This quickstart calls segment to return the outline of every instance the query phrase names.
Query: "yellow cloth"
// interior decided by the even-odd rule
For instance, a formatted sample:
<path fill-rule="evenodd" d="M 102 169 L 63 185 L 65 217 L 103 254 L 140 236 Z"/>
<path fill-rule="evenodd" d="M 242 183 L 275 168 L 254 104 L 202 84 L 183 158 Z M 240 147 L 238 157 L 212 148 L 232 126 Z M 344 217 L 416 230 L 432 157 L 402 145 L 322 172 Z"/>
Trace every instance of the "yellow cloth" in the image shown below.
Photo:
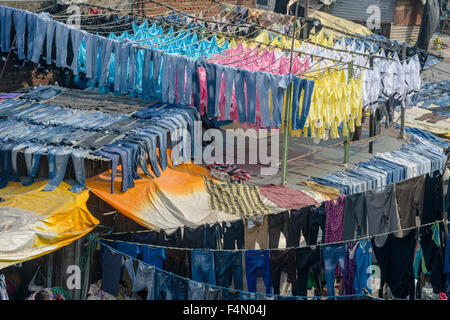
<path fill-rule="evenodd" d="M 336 199 L 341 195 L 339 189 L 334 188 L 327 186 L 322 185 L 317 183 L 313 181 L 301 181 L 297 183 L 300 185 L 309 187 L 312 191 L 318 192 L 322 194 L 326 197 L 330 199 Z"/>
<path fill-rule="evenodd" d="M 54 191 L 41 191 L 49 181 L 36 182 L 29 186 L 24 186 L 19 182 L 10 182 L 6 188 L 0 190 L 0 197 L 5 200 L 0 203 L 0 269 L 47 254 L 69 244 L 88 233 L 100 222 L 91 215 L 86 206 L 86 202 L 89 197 L 89 193 L 86 189 L 77 194 L 67 191 L 71 186 L 63 182 Z"/>

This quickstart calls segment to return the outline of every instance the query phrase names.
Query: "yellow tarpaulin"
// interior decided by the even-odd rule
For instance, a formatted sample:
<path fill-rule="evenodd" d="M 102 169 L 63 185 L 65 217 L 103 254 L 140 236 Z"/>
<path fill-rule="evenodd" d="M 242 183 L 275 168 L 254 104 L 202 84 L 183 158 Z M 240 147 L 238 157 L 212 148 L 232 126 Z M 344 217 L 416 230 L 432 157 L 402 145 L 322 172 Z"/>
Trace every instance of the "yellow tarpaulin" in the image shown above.
<path fill-rule="evenodd" d="M 327 32 L 331 33 L 335 36 L 345 36 L 344 33 L 351 34 L 371 35 L 372 33 L 368 28 L 360 24 L 338 17 L 332 15 L 322 11 L 315 11 L 309 14 L 309 18 L 315 18 L 320 20 L 323 26 L 332 28 L 338 30 L 342 30 L 342 33 L 332 30 L 327 29 Z"/>
<path fill-rule="evenodd" d="M 4 201 L 0 202 L 0 269 L 47 254 L 69 244 L 90 232 L 99 222 L 96 218 L 91 215 L 86 206 L 89 195 L 87 190 L 81 191 L 78 195 L 68 191 L 71 186 L 63 182 L 54 191 L 41 191 L 48 181 L 41 181 L 25 187 L 19 182 L 9 182 L 7 187 L 0 190 L 0 198 Z"/>

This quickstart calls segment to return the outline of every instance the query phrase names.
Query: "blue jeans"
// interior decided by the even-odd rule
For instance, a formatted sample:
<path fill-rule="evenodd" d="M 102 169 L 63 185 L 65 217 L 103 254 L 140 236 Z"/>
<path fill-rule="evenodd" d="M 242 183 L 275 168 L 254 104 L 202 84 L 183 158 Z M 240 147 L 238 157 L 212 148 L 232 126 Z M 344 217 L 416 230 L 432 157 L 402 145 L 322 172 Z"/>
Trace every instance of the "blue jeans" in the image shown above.
<path fill-rule="evenodd" d="M 155 300 L 186 300 L 188 292 L 188 286 L 187 282 L 183 279 L 168 273 L 165 273 L 159 270 L 155 270 Z"/>
<path fill-rule="evenodd" d="M 129 94 L 133 95 L 135 94 L 136 86 L 136 49 L 133 45 L 129 45 L 128 47 L 129 53 L 129 60 L 128 79 L 127 86 Z"/>
<path fill-rule="evenodd" d="M 28 13 L 26 11 L 18 10 L 14 10 L 13 15 L 14 25 L 16 33 L 16 45 L 18 52 L 18 59 L 21 60 L 25 59 L 25 51 L 24 53 L 25 45 L 25 30 L 27 23 L 27 17 Z"/>
<path fill-rule="evenodd" d="M 156 270 L 155 268 L 151 268 L 139 262 L 136 272 L 135 279 L 134 277 L 132 292 L 138 292 L 146 288 L 148 291 L 147 295 L 146 300 L 155 300 L 155 276 Z"/>
<path fill-rule="evenodd" d="M 163 248 L 156 247 L 154 248 L 150 246 L 142 246 L 143 257 L 143 261 L 149 265 L 155 266 L 157 268 L 162 269 L 163 267 L 163 260 L 166 260 L 164 248 Z"/>
<path fill-rule="evenodd" d="M 47 23 L 46 38 L 46 62 L 48 65 L 52 64 L 52 48 L 54 35 L 55 33 L 56 23 L 57 22 L 52 20 Z M 61 44 L 57 44 L 56 47 L 57 47 Z"/>
<path fill-rule="evenodd" d="M 96 155 L 111 159 L 112 164 L 111 180 L 111 194 L 115 193 L 114 192 L 114 182 L 116 175 L 120 155 L 115 153 L 112 153 L 101 150 L 97 151 L 92 153 L 95 155 Z"/>
<path fill-rule="evenodd" d="M 110 39 L 102 39 L 104 38 L 100 39 L 100 63 L 101 65 L 99 83 L 99 87 L 102 87 L 108 85 L 108 68 L 110 64 L 111 54 L 112 53 L 113 41 Z"/>
<path fill-rule="evenodd" d="M 86 41 L 86 78 L 89 79 L 95 83 L 96 76 L 97 70 L 98 56 L 99 44 L 99 40 L 100 40 L 98 36 L 91 34 L 87 34 Z"/>
<path fill-rule="evenodd" d="M 152 126 L 145 130 L 152 133 L 157 134 L 159 143 L 159 163 L 163 171 L 167 168 L 168 164 L 167 151 L 167 133 L 166 129 L 158 127 L 159 126 Z"/>
<path fill-rule="evenodd" d="M 71 68 L 72 71 L 75 76 L 78 75 L 78 54 L 79 50 L 83 37 L 84 33 L 76 29 L 70 29 L 70 33 L 73 51 L 74 53 Z"/>
<path fill-rule="evenodd" d="M 114 154 L 118 154 L 120 156 L 122 165 L 122 192 L 126 192 L 128 189 L 130 184 L 129 180 L 131 177 L 131 170 L 128 166 L 128 154 L 126 150 L 121 148 L 104 146 L 102 149 L 103 151 Z M 115 170 L 113 167 L 113 171 L 117 170 L 117 165 Z"/>
<path fill-rule="evenodd" d="M 187 300 L 205 300 L 205 285 L 201 283 L 192 281 L 188 281 L 188 291 Z"/>
<path fill-rule="evenodd" d="M 246 107 L 245 86 L 244 81 L 245 77 L 245 73 L 244 70 L 238 69 L 237 68 L 235 75 L 235 94 L 237 106 L 237 109 L 240 123 L 243 123 L 247 121 Z"/>
<path fill-rule="evenodd" d="M 128 67 L 130 52 L 131 42 L 127 39 L 121 42 L 120 43 L 120 60 L 116 62 L 120 61 L 119 66 L 120 64 L 120 77 L 119 81 L 120 85 L 120 92 L 121 94 L 125 94 L 129 93 L 128 86 Z"/>
<path fill-rule="evenodd" d="M 0 7 L 1 29 L 1 36 L 0 38 L 1 42 L 1 46 L 2 52 L 7 52 L 10 50 L 11 42 L 10 35 L 12 23 L 12 20 L 13 10 L 15 10 L 9 7 L 3 6 L 1 7 Z"/>
<path fill-rule="evenodd" d="M 248 290 L 251 292 L 257 292 L 257 282 L 258 268 L 260 268 L 261 272 L 266 288 L 266 294 L 272 294 L 272 282 L 270 268 L 270 261 L 269 250 L 246 250 L 245 253 L 246 277 L 247 278 Z"/>
<path fill-rule="evenodd" d="M 177 87 L 179 99 L 179 103 L 185 105 L 189 104 L 187 101 L 187 96 L 185 92 L 185 85 L 186 65 L 186 59 L 184 56 L 183 58 L 179 58 L 177 61 L 176 67 L 177 77 Z"/>
<path fill-rule="evenodd" d="M 167 53 L 163 53 L 163 73 L 161 86 L 162 88 L 161 101 L 165 103 L 175 103 L 175 84 L 176 66 L 175 59 L 176 61 L 176 56 Z"/>
<path fill-rule="evenodd" d="M 356 253 L 356 267 L 354 281 L 354 287 L 357 294 L 363 294 L 363 288 L 366 288 L 372 294 L 372 287 L 369 280 L 370 274 L 368 270 L 372 263 L 371 241 L 367 239 L 368 240 L 359 240 L 357 244 L 358 247 Z"/>
<path fill-rule="evenodd" d="M 160 170 L 158 166 L 156 155 L 157 155 L 156 150 L 156 135 L 149 133 L 139 135 L 144 142 L 146 146 L 146 149 L 149 161 L 152 169 L 157 178 L 161 175 L 161 174 Z"/>
<path fill-rule="evenodd" d="M 280 75 L 271 74 L 269 75 L 270 79 L 270 83 L 271 97 L 273 109 L 272 114 L 272 125 L 277 128 L 281 128 L 282 119 L 282 115 L 284 103 L 284 97 L 288 84 L 284 76 Z"/>
<path fill-rule="evenodd" d="M 216 281 L 214 263 L 214 256 L 213 251 L 199 249 L 195 249 L 191 251 L 191 268 L 192 280 L 201 282 L 206 283 L 212 285 L 216 285 Z"/>
<path fill-rule="evenodd" d="M 323 246 L 323 254 L 325 273 L 325 277 L 327 289 L 328 297 L 335 297 L 335 285 L 334 287 L 335 279 L 335 273 L 336 265 L 338 262 L 343 273 L 344 273 L 344 269 L 346 252 L 346 248 L 345 244 L 342 245 L 338 244 L 333 245 L 329 245 Z"/>
<path fill-rule="evenodd" d="M 34 177 L 36 176 L 40 161 L 41 154 L 42 154 L 47 150 L 41 146 L 30 146 L 25 150 L 24 154 L 26 162 L 28 177 L 28 181 L 24 181 L 23 180 L 22 185 L 26 186 L 31 185 L 34 181 Z"/>
<path fill-rule="evenodd" d="M 217 251 L 214 253 L 215 257 L 215 267 L 217 283 L 218 286 L 227 287 L 231 286 L 232 279 L 234 279 L 234 288 L 238 290 L 243 290 L 243 279 L 242 252 L 222 251 Z"/>
<path fill-rule="evenodd" d="M 1 174 L 0 189 L 6 187 L 10 179 L 11 163 L 11 155 L 14 144 L 10 143 L 5 143 L 0 146 L 0 151 L 1 171 L 2 169 Z"/>
<path fill-rule="evenodd" d="M 31 61 L 33 54 L 34 42 L 34 38 L 35 30 L 37 22 L 37 16 L 34 14 L 28 13 L 27 16 L 27 35 L 28 33 L 27 40 L 27 59 Z"/>
<path fill-rule="evenodd" d="M 76 149 L 73 149 L 72 152 L 71 156 L 74 168 L 76 180 L 76 185 L 69 189 L 72 192 L 77 193 L 84 189 L 85 187 L 86 179 L 84 161 L 89 152 Z"/>
<path fill-rule="evenodd" d="M 155 95 L 152 92 L 153 87 L 150 81 L 150 76 L 151 66 L 153 51 L 149 50 L 145 50 L 144 55 L 143 65 L 142 76 L 142 90 L 143 98 L 146 99 L 151 99 L 149 98 Z"/>
<path fill-rule="evenodd" d="M 23 144 L 15 145 L 13 148 L 11 154 L 11 165 L 13 173 L 14 181 L 20 181 L 17 164 L 17 154 L 19 150 L 22 150 L 28 147 L 28 143 L 21 143 Z"/>
<path fill-rule="evenodd" d="M 244 70 L 245 79 L 246 85 L 247 107 L 247 120 L 249 123 L 256 124 L 256 88 L 257 76 L 255 72 Z M 268 88 L 264 88 L 264 90 L 268 90 Z"/>
<path fill-rule="evenodd" d="M 159 97 L 158 89 L 159 87 L 158 82 L 159 84 L 159 79 L 161 70 L 162 60 L 162 52 L 157 50 L 151 50 L 153 51 L 152 58 L 153 63 L 152 64 L 152 69 L 153 73 L 152 78 L 152 87 L 151 96 L 157 98 L 155 97 Z"/>
<path fill-rule="evenodd" d="M 261 71 L 256 71 L 256 83 L 258 91 L 258 98 L 260 106 L 260 110 L 262 125 L 267 128 L 271 126 L 271 113 L 269 101 L 269 97 L 270 79 L 268 75 Z"/>
<path fill-rule="evenodd" d="M 48 158 L 49 166 L 49 176 L 50 180 L 46 186 L 41 191 L 51 191 L 58 187 L 61 182 L 63 181 L 67 166 L 69 158 L 71 154 L 71 149 L 58 148 L 53 151 L 55 152 L 50 153 Z M 50 169 L 51 165 L 54 169 L 55 168 L 52 174 Z M 50 154 L 55 155 L 50 157 Z"/>
<path fill-rule="evenodd" d="M 61 67 L 66 68 L 67 66 L 67 47 L 69 36 L 69 28 L 65 25 L 61 23 L 57 23 L 56 26 L 55 34 L 56 48 L 56 59 L 55 64 L 57 67 Z"/>
<path fill-rule="evenodd" d="M 42 13 L 37 16 L 34 36 L 33 51 L 31 62 L 38 63 L 42 52 L 43 43 L 47 33 L 47 27 L 51 20 L 47 13 Z"/>
<path fill-rule="evenodd" d="M 297 130 L 301 128 L 299 128 L 299 122 L 300 118 L 299 111 L 300 113 L 299 107 L 300 99 L 302 90 L 303 90 L 306 80 L 301 78 L 296 77 L 293 82 L 293 89 L 292 104 L 291 125 L 293 130 Z"/>
<path fill-rule="evenodd" d="M 224 66 L 225 84 L 226 84 L 225 93 L 225 120 L 230 120 L 231 116 L 230 114 L 231 106 L 232 91 L 235 79 L 236 73 L 236 69 L 231 67 Z"/>

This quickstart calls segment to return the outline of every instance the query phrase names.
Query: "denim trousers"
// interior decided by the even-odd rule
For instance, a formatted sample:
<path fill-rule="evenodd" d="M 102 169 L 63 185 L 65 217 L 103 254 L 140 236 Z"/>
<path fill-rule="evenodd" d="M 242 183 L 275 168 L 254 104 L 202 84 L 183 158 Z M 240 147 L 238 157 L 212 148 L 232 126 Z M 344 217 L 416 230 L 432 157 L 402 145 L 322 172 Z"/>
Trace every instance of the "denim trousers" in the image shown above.
<path fill-rule="evenodd" d="M 121 94 L 125 94 L 129 93 L 128 82 L 128 65 L 130 56 L 130 52 L 131 42 L 127 39 L 123 40 L 125 41 L 120 42 L 120 58 L 119 62 L 120 68 L 120 77 L 119 81 L 120 85 L 120 92 Z"/>
<path fill-rule="evenodd" d="M 191 270 L 192 280 L 201 282 L 206 283 L 212 285 L 216 285 L 216 278 L 214 264 L 214 255 L 213 251 L 201 249 L 195 249 L 191 251 Z"/>
<path fill-rule="evenodd" d="M 128 154 L 126 150 L 121 148 L 104 146 L 101 151 L 104 151 L 108 153 L 116 154 L 120 156 L 122 167 L 122 192 L 126 192 L 128 190 L 129 186 L 129 179 L 131 178 L 130 169 L 128 166 Z M 113 167 L 114 176 L 117 169 L 117 165 L 115 169 Z"/>
<path fill-rule="evenodd" d="M 112 195 L 114 192 L 114 183 L 117 171 L 117 169 L 119 161 L 119 154 L 107 152 L 102 150 L 100 150 L 92 153 L 95 155 L 101 156 L 110 159 L 112 164 L 111 167 L 111 193 Z"/>
<path fill-rule="evenodd" d="M 15 44 L 17 48 L 18 52 L 18 59 L 21 60 L 25 59 L 25 30 L 27 23 L 27 18 L 28 14 L 26 11 L 18 10 L 14 10 L 13 14 L 14 26 L 16 33 L 16 40 Z"/>
<path fill-rule="evenodd" d="M 188 291 L 187 300 L 205 300 L 205 285 L 202 283 L 188 280 Z"/>
<path fill-rule="evenodd" d="M 181 98 L 180 100 L 180 104 L 187 105 L 191 105 L 192 100 L 193 80 L 193 76 L 195 68 L 196 62 L 196 60 L 189 58 L 187 58 L 186 63 L 186 92 L 184 98 L 184 102 L 181 102 Z"/>
<path fill-rule="evenodd" d="M 27 52 L 26 56 L 28 60 L 31 60 L 33 55 L 34 43 L 34 38 L 35 30 L 37 22 L 37 16 L 33 14 L 28 14 L 27 17 L 27 35 L 28 33 L 27 40 Z"/>
<path fill-rule="evenodd" d="M 47 65 L 53 64 L 52 63 L 52 52 L 53 40 L 55 32 L 56 25 L 56 21 L 50 20 L 52 21 L 48 21 L 47 25 L 46 36 L 46 61 Z"/>
<path fill-rule="evenodd" d="M 76 180 L 76 185 L 69 189 L 72 192 L 77 193 L 84 189 L 85 188 L 86 178 L 85 169 L 84 162 L 85 164 L 85 159 L 89 153 L 89 151 L 81 150 L 77 149 L 73 149 L 71 155 L 72 161 L 74 168 Z"/>
<path fill-rule="evenodd" d="M 248 289 L 251 292 L 257 292 L 257 283 L 258 267 L 261 271 L 261 274 L 263 278 L 265 284 L 266 290 L 266 294 L 272 294 L 272 280 L 270 270 L 270 261 L 269 250 L 245 250 L 245 258 L 246 274 Z"/>
<path fill-rule="evenodd" d="M 214 253 L 215 263 L 215 268 L 217 285 L 223 287 L 229 287 L 234 279 L 234 288 L 238 290 L 243 290 L 243 268 L 242 251 L 235 252 L 229 251 L 217 251 Z"/>
<path fill-rule="evenodd" d="M 114 42 L 114 94 L 116 94 L 120 93 L 121 84 L 120 83 L 120 67 L 121 61 L 120 57 L 121 53 L 121 47 L 122 43 L 120 42 Z"/>
<path fill-rule="evenodd" d="M 67 66 L 67 47 L 69 36 L 69 28 L 64 24 L 60 23 L 56 23 L 55 37 L 56 49 L 56 58 L 55 65 L 58 67 L 66 68 Z"/>
<path fill-rule="evenodd" d="M 284 97 L 288 84 L 284 76 L 280 75 L 270 74 L 270 81 L 271 99 L 273 108 L 272 115 L 272 125 L 277 128 L 281 127 L 283 107 L 284 105 Z"/>
<path fill-rule="evenodd" d="M 142 74 L 142 88 L 143 98 L 146 99 L 151 99 L 149 98 L 155 95 L 152 92 L 153 87 L 150 82 L 150 73 L 151 69 L 152 55 L 153 51 L 149 50 L 145 50 L 144 53 L 143 65 Z"/>
<path fill-rule="evenodd" d="M 179 57 L 177 58 L 175 68 L 176 66 L 177 86 L 177 90 L 179 99 L 179 103 L 184 105 L 189 103 L 186 103 L 185 83 L 186 75 L 186 58 L 184 57 Z"/>
<path fill-rule="evenodd" d="M 156 155 L 157 155 L 156 150 L 156 135 L 149 133 L 144 133 L 140 135 L 141 139 L 143 140 L 146 146 L 146 150 L 151 167 L 156 177 L 159 177 L 161 174 L 160 170 L 158 166 Z"/>
<path fill-rule="evenodd" d="M 247 121 L 246 105 L 245 86 L 245 74 L 244 70 L 238 69 L 237 68 L 235 75 L 235 94 L 237 106 L 237 110 L 240 124 L 241 123 L 243 123 Z"/>
<path fill-rule="evenodd" d="M 81 31 L 74 28 L 70 30 L 70 35 L 72 44 L 73 52 L 74 52 L 73 59 L 71 66 L 71 70 L 72 70 L 74 76 L 78 75 L 78 54 L 81 43 L 83 38 L 86 33 Z"/>
<path fill-rule="evenodd" d="M 11 163 L 12 155 L 11 157 L 13 146 L 14 148 L 14 144 L 10 143 L 5 143 L 0 146 L 0 160 L 1 164 L 0 165 L 1 169 L 0 182 L 0 188 L 2 188 L 6 187 L 10 179 Z"/>
<path fill-rule="evenodd" d="M 236 71 L 236 69 L 231 67 L 225 66 L 223 68 L 224 72 L 225 80 L 226 87 L 225 85 L 225 120 L 229 120 L 231 119 L 230 110 L 231 112 L 231 107 L 232 91 L 234 83 Z"/>
<path fill-rule="evenodd" d="M 56 148 L 51 150 L 48 154 L 49 177 L 49 181 L 46 186 L 41 191 L 51 191 L 58 187 L 61 182 L 63 181 L 69 159 L 72 153 L 71 149 L 61 148 Z"/>
<path fill-rule="evenodd" d="M 128 46 L 129 54 L 129 58 L 128 79 L 127 86 L 129 94 L 134 94 L 136 89 L 136 47 L 132 44 Z"/>
<path fill-rule="evenodd" d="M 155 300 L 186 300 L 188 293 L 188 284 L 185 279 L 177 277 L 167 273 L 163 273 L 162 271 L 156 270 L 155 275 Z"/>
<path fill-rule="evenodd" d="M 161 87 L 162 92 L 161 101 L 165 103 L 175 103 L 174 99 L 175 97 L 175 80 L 176 66 L 175 62 L 176 58 L 173 54 L 163 53 L 163 66 L 162 64 L 163 72 Z"/>
<path fill-rule="evenodd" d="M 10 50 L 11 42 L 10 35 L 11 31 L 12 23 L 13 8 L 3 6 L 1 7 L 0 7 L 1 29 L 1 35 L 0 39 L 2 52 L 7 52 Z"/>
<path fill-rule="evenodd" d="M 107 86 L 108 84 L 109 69 L 111 56 L 113 47 L 113 41 L 110 39 L 102 39 L 104 38 L 100 39 L 100 68 L 99 87 Z"/>
<path fill-rule="evenodd" d="M 138 292 L 146 288 L 148 291 L 147 295 L 146 300 L 155 300 L 155 276 L 156 270 L 155 268 L 151 268 L 139 262 L 136 272 L 135 278 L 134 278 L 132 291 L 133 293 Z"/>
<path fill-rule="evenodd" d="M 257 80 L 256 79 L 257 75 L 254 71 L 243 70 L 243 71 L 245 78 L 246 87 L 247 107 L 247 122 L 254 124 L 256 124 L 256 84 Z"/>
<path fill-rule="evenodd" d="M 17 164 L 17 155 L 18 151 L 22 150 L 28 147 L 30 145 L 27 143 L 20 143 L 22 144 L 15 145 L 12 150 L 11 153 L 11 164 L 14 180 L 15 181 L 20 181 L 20 179 Z"/>
<path fill-rule="evenodd" d="M 166 259 L 165 254 L 164 248 L 155 247 L 147 246 L 142 246 L 143 257 L 143 261 L 149 265 L 155 266 L 157 268 L 162 269 L 163 267 L 163 261 Z"/>
<path fill-rule="evenodd" d="M 85 38 L 86 44 L 86 78 L 91 79 L 91 81 L 95 81 L 96 77 L 98 57 L 99 43 L 100 40 L 98 36 L 92 34 L 88 34 Z"/>
<path fill-rule="evenodd" d="M 34 181 L 34 177 L 36 176 L 40 161 L 40 158 L 42 154 L 47 150 L 41 146 L 38 146 L 34 145 L 27 148 L 24 153 L 25 158 L 26 162 L 28 177 L 28 181 L 24 181 L 23 180 L 22 185 L 26 186 L 31 185 Z"/>
<path fill-rule="evenodd" d="M 335 279 L 335 269 L 338 262 L 343 274 L 344 272 L 345 260 L 346 252 L 346 248 L 345 244 L 341 245 L 342 244 L 337 244 L 333 245 L 327 245 L 322 247 L 323 253 L 326 285 L 327 287 L 327 292 L 329 297 L 335 297 L 335 285 L 334 287 Z"/>
<path fill-rule="evenodd" d="M 50 23 L 51 25 L 51 19 L 48 15 L 47 13 L 40 13 L 37 18 L 36 23 L 34 36 L 33 51 L 31 62 L 38 63 L 41 55 L 44 42 L 47 32 L 48 24 Z"/>
<path fill-rule="evenodd" d="M 153 51 L 152 58 L 152 88 L 153 88 L 151 93 L 152 97 L 159 97 L 159 80 L 161 71 L 162 61 L 162 52 L 158 50 L 151 50 Z"/>
<path fill-rule="evenodd" d="M 261 71 L 256 71 L 256 83 L 258 94 L 258 99 L 260 107 L 260 111 L 261 119 L 263 127 L 269 128 L 271 125 L 271 113 L 269 99 L 270 80 L 270 76 L 266 73 Z"/>

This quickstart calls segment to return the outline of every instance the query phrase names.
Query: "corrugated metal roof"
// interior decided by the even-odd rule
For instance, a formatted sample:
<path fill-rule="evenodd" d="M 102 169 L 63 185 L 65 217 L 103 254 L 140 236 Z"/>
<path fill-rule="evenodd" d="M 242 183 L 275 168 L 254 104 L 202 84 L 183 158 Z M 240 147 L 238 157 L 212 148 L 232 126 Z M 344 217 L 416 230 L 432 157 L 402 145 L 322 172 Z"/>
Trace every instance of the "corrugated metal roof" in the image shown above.
<path fill-rule="evenodd" d="M 395 6 L 395 0 L 338 0 L 332 4 L 326 12 L 333 15 L 343 18 L 355 21 L 366 21 L 371 14 L 367 12 L 367 8 L 372 5 L 377 5 L 380 9 L 381 19 L 380 23 L 393 22 L 394 18 Z M 325 7 L 323 7 L 324 12 Z"/>

